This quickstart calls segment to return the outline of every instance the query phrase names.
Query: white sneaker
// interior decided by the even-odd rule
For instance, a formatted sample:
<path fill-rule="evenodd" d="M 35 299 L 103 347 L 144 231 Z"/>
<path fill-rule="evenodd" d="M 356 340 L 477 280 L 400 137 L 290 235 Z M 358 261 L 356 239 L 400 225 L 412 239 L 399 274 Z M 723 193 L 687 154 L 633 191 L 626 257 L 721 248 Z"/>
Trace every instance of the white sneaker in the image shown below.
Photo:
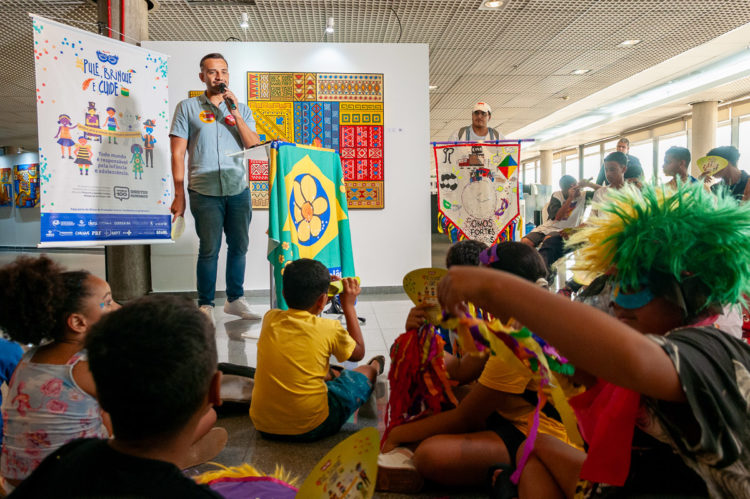
<path fill-rule="evenodd" d="M 260 314 L 253 312 L 249 305 L 244 297 L 241 297 L 231 302 L 227 301 L 224 306 L 224 312 L 227 314 L 238 316 L 244 319 L 251 320 L 258 320 L 262 318 Z"/>
<path fill-rule="evenodd" d="M 215 327 L 214 308 L 213 306 L 209 305 L 200 305 L 199 310 L 203 313 L 204 313 L 214 327 Z"/>
<path fill-rule="evenodd" d="M 402 447 L 398 447 L 385 454 L 381 453 L 378 457 L 378 468 L 376 486 L 376 491 L 384 491 L 406 493 L 417 493 L 424 487 L 424 480 L 416 468 L 413 461 L 413 452 L 407 448 Z"/>

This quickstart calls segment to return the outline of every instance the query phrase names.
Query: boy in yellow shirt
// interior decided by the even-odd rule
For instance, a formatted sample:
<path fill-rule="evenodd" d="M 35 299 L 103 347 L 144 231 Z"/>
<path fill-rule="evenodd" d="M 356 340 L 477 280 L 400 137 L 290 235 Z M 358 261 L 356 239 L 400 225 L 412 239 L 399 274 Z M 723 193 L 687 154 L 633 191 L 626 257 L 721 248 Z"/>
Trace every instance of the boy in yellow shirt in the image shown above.
<path fill-rule="evenodd" d="M 340 297 L 346 323 L 346 329 L 336 320 L 318 317 L 328 301 L 328 289 L 331 277 L 323 263 L 309 259 L 299 259 L 286 266 L 283 275 L 283 293 L 290 310 L 270 310 L 264 317 L 256 354 L 258 361 L 250 413 L 253 423 L 263 438 L 283 441 L 310 442 L 335 434 L 356 410 L 369 398 L 376 376 L 383 372 L 384 358 L 380 356 L 373 358 L 368 364 L 352 370 L 343 370 L 339 376 L 328 380 L 330 355 L 334 355 L 339 360 L 359 361 L 364 357 L 365 347 L 355 308 L 355 301 L 361 290 L 358 283 L 354 278 L 343 278 L 343 290 Z"/>

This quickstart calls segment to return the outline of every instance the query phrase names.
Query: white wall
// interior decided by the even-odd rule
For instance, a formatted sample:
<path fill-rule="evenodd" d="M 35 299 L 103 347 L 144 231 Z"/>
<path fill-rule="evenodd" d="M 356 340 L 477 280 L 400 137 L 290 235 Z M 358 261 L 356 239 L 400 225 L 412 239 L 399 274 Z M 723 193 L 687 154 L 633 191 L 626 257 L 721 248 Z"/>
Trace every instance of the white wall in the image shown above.
<path fill-rule="evenodd" d="M 429 144 L 428 46 L 424 44 L 241 43 L 168 42 L 143 42 L 144 46 L 169 55 L 169 97 L 171 114 L 179 101 L 187 97 L 187 91 L 205 89 L 198 77 L 200 58 L 207 53 L 221 52 L 229 62 L 230 88 L 244 101 L 247 95 L 246 75 L 247 71 L 384 73 L 385 160 L 384 164 L 385 208 L 381 210 L 349 210 L 355 265 L 364 287 L 381 286 L 400 286 L 404 275 L 412 269 L 431 266 L 430 206 L 429 201 L 429 172 L 423 167 L 429 160 Z M 154 291 L 195 291 L 195 270 L 198 242 L 188 208 L 185 234 L 173 245 L 152 245 L 152 278 Z M 269 289 L 269 264 L 266 259 L 268 210 L 255 210 L 253 214 L 245 280 L 245 290 Z M 226 247 L 220 254 L 217 290 L 225 290 L 224 272 Z"/>
<path fill-rule="evenodd" d="M 38 203 L 34 208 L 18 208 L 14 206 L 0 207 L 0 246 L 27 247 L 34 247 L 40 243 L 40 207 Z M 11 168 L 18 164 L 39 163 L 38 153 L 27 152 L 19 154 L 0 156 L 0 168 Z M 14 185 L 12 196 L 16 194 Z"/>

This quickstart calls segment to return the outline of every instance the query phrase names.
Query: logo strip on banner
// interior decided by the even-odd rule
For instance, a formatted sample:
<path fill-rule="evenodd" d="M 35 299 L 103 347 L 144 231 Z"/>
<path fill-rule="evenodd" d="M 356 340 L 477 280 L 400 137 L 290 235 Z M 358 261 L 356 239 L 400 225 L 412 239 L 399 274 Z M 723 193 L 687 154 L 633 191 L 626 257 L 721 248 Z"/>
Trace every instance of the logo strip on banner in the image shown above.
<path fill-rule="evenodd" d="M 519 187 L 520 143 L 512 140 L 495 143 L 471 143 L 433 144 L 437 179 L 439 228 L 453 242 L 464 239 L 475 239 L 491 245 L 501 241 L 510 241 L 516 238 L 519 215 Z"/>
<path fill-rule="evenodd" d="M 37 16 L 32 15 L 33 25 L 38 125 L 41 224 L 40 245 L 117 244 L 129 240 L 149 243 L 170 242 L 172 183 L 169 147 L 167 56 L 156 52 L 97 35 Z"/>

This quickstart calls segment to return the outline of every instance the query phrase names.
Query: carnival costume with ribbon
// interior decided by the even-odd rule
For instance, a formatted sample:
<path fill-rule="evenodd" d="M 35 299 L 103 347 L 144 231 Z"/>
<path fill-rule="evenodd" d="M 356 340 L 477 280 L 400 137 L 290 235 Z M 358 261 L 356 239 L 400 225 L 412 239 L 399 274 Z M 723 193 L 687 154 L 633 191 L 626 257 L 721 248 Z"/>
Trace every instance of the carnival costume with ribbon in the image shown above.
<path fill-rule="evenodd" d="M 512 478 L 516 484 L 532 450 L 540 424 L 540 414 L 549 398 L 560 417 L 570 440 L 578 445 L 582 444 L 576 426 L 574 414 L 568 403 L 560 381 L 556 375 L 573 375 L 574 369 L 554 348 L 525 328 L 517 331 L 468 303 L 468 311 L 464 317 L 457 318 L 442 314 L 427 314 L 430 321 L 419 328 L 408 331 L 397 338 L 391 349 L 391 368 L 389 372 L 390 394 L 385 416 L 386 427 L 382 441 L 386 440 L 391 428 L 438 413 L 450 404 L 459 405 L 451 389 L 457 383 L 448 378 L 444 360 L 443 339 L 435 331 L 436 327 L 455 330 L 464 355 L 495 355 L 503 359 L 507 369 L 520 369 L 532 372 L 537 392 L 536 408 L 528 416 L 529 433 L 522 457 Z M 497 258 L 494 246 L 484 251 L 479 257 L 483 265 L 489 265 Z"/>
<path fill-rule="evenodd" d="M 646 186 L 640 191 L 630 186 L 612 192 L 607 202 L 597 205 L 598 215 L 590 218 L 585 227 L 571 236 L 568 245 L 577 247 L 575 269 L 588 274 L 589 281 L 600 275 L 608 275 L 613 283 L 613 301 L 625 309 L 639 309 L 656 297 L 663 297 L 678 306 L 683 312 L 684 324 L 697 328 L 712 323 L 717 305 L 741 303 L 750 286 L 750 205 L 741 206 L 729 196 L 710 194 L 700 183 L 678 184 L 676 189 Z M 631 450 L 638 412 L 644 403 L 653 403 L 639 393 L 602 381 L 585 393 L 570 400 L 576 414 L 581 432 L 590 448 L 579 476 L 585 481 L 623 486 L 631 470 Z M 659 420 L 662 426 L 669 427 L 669 420 Z M 672 445 L 680 446 L 679 439 L 674 437 Z M 685 392 L 692 408 L 691 393 Z"/>

